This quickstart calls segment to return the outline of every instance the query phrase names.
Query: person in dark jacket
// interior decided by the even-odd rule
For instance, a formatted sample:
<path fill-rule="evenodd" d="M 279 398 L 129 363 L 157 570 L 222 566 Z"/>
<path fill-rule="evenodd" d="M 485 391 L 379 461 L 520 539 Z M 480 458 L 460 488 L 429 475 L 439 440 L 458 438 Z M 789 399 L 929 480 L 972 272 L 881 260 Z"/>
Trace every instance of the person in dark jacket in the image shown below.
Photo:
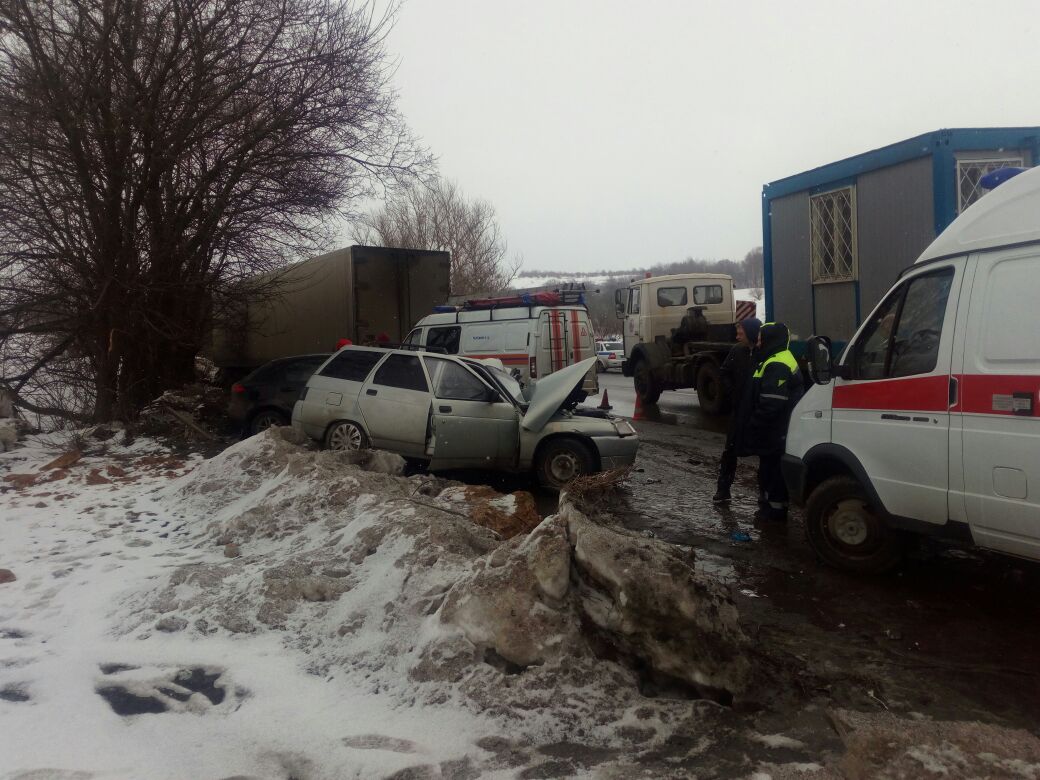
<path fill-rule="evenodd" d="M 758 455 L 760 459 L 759 482 L 767 503 L 761 512 L 767 519 L 786 520 L 788 495 L 780 469 L 781 458 L 784 452 L 789 421 L 791 413 L 803 394 L 803 381 L 801 371 L 789 347 L 790 338 L 788 328 L 783 323 L 767 323 L 760 328 L 757 354 L 758 364 L 749 384 L 747 418 L 741 434 L 741 442 L 737 450 L 737 455 Z"/>
<path fill-rule="evenodd" d="M 725 446 L 720 460 L 717 490 L 713 498 L 713 503 L 720 504 L 728 502 L 731 498 L 730 489 L 735 476 L 737 461 L 736 447 L 739 441 L 739 435 L 747 414 L 745 391 L 753 370 L 753 354 L 762 322 L 756 318 L 748 318 L 737 324 L 737 342 L 730 350 L 721 367 L 722 378 L 726 391 L 733 402 Z"/>

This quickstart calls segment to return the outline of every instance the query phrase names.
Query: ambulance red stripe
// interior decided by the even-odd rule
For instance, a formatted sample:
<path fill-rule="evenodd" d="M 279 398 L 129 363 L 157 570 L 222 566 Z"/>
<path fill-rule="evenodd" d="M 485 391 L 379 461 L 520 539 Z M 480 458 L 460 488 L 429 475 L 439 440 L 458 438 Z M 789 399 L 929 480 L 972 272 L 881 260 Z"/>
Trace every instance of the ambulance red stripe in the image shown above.
<path fill-rule="evenodd" d="M 834 409 L 855 409 L 893 411 L 954 412 L 1018 416 L 1010 409 L 1000 408 L 1008 398 L 1017 393 L 1029 394 L 1033 411 L 1027 416 L 1040 417 L 1040 375 L 1018 375 L 958 374 L 958 403 L 949 409 L 949 377 L 945 375 L 933 375 L 835 385 L 832 404 Z"/>

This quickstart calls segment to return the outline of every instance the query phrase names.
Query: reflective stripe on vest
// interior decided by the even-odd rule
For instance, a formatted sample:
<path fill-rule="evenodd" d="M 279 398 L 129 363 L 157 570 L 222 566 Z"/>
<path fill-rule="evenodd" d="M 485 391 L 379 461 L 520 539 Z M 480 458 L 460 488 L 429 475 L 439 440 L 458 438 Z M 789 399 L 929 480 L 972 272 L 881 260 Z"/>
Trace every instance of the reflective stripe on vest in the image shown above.
<path fill-rule="evenodd" d="M 766 359 L 754 373 L 754 378 L 761 378 L 766 367 L 772 363 L 782 363 L 787 367 L 793 376 L 794 372 L 799 370 L 797 362 L 792 353 L 788 350 L 783 350 Z"/>

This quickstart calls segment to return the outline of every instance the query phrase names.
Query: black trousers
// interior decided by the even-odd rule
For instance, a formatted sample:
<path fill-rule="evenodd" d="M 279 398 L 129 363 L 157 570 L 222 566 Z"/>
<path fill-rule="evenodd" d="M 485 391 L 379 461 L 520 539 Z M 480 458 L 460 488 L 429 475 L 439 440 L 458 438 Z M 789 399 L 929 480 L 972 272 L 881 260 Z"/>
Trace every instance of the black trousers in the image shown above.
<path fill-rule="evenodd" d="M 767 500 L 773 508 L 786 507 L 789 496 L 781 471 L 781 463 L 782 451 L 760 456 L 759 481 L 760 491 L 765 494 Z"/>
<path fill-rule="evenodd" d="M 735 446 L 732 442 L 728 441 L 721 455 L 717 485 L 718 491 L 724 493 L 728 493 L 735 478 L 738 459 Z"/>

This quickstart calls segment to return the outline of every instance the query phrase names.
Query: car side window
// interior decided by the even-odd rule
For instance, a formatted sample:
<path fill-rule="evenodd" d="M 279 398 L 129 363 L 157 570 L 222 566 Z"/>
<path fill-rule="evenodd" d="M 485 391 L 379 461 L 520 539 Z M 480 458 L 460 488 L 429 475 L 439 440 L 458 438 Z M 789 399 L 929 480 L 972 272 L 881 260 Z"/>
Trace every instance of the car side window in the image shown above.
<path fill-rule="evenodd" d="M 338 353 L 319 373 L 321 375 L 351 381 L 364 382 L 373 367 L 381 358 L 383 353 L 378 351 L 346 349 Z"/>
<path fill-rule="evenodd" d="M 437 348 L 442 350 L 448 354 L 457 354 L 459 349 L 461 330 L 459 326 L 431 328 L 427 336 L 426 346 L 430 348 Z"/>
<path fill-rule="evenodd" d="M 937 364 L 938 350 L 944 316 L 953 278 L 953 269 L 945 269 L 936 273 L 916 277 L 894 289 L 878 309 L 855 343 L 851 356 L 852 378 L 862 380 L 896 378 L 932 372 Z"/>
<path fill-rule="evenodd" d="M 406 338 L 403 343 L 407 345 L 419 345 L 421 341 L 422 328 L 416 328 L 411 331 Z"/>
<path fill-rule="evenodd" d="M 423 392 L 429 392 L 428 384 L 417 356 L 395 354 L 388 357 L 375 373 L 373 383 L 379 385 Z"/>
<path fill-rule="evenodd" d="M 462 366 L 452 361 L 427 357 L 426 363 L 437 398 L 448 400 L 486 401 L 489 396 L 489 389 L 475 376 Z"/>

